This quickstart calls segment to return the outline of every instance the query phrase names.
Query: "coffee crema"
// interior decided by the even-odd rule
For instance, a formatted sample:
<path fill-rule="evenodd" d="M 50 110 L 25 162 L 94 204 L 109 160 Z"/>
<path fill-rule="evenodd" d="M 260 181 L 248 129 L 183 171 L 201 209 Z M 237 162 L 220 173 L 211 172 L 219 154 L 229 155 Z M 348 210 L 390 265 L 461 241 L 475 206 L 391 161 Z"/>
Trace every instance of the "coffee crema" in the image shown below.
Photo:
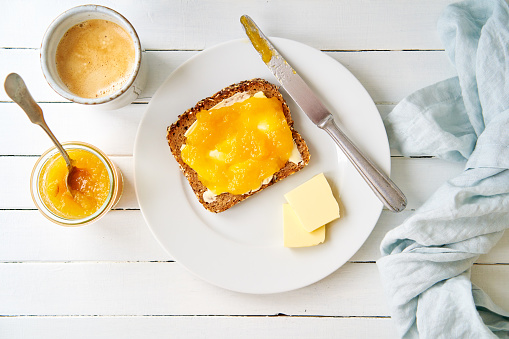
<path fill-rule="evenodd" d="M 97 98 L 106 96 L 116 92 L 124 85 L 134 70 L 135 52 L 134 44 L 131 37 L 127 31 L 117 24 L 110 21 L 99 19 L 91 19 L 73 26 L 64 35 L 58 45 L 56 53 L 56 65 L 59 76 L 70 91 L 76 95 L 85 98 Z"/>

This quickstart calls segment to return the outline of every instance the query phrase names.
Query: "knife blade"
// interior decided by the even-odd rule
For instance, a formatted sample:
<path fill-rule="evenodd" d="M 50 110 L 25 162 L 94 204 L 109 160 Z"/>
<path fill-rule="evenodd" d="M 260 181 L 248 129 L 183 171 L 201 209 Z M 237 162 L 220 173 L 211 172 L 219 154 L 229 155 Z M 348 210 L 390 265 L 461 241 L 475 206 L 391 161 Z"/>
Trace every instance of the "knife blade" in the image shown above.
<path fill-rule="evenodd" d="M 405 209 L 407 202 L 406 197 L 391 179 L 386 175 L 369 159 L 363 155 L 360 151 L 340 129 L 335 122 L 333 116 L 302 78 L 297 73 L 278 51 L 249 16 L 243 15 L 240 20 L 251 43 L 269 69 L 291 97 L 315 125 L 324 130 L 336 143 L 376 195 L 388 209 L 394 212 L 399 212 Z"/>

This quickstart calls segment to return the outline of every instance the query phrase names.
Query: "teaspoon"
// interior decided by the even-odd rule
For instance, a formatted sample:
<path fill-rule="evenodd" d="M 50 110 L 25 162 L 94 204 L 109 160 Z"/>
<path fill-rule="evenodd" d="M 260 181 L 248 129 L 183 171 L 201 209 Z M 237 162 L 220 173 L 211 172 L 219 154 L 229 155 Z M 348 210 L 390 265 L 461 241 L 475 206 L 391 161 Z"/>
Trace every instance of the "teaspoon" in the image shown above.
<path fill-rule="evenodd" d="M 72 161 L 63 147 L 56 138 L 47 125 L 45 121 L 41 107 L 34 100 L 20 75 L 12 73 L 6 77 L 4 85 L 5 90 L 9 97 L 20 106 L 34 124 L 38 125 L 47 133 L 66 162 L 68 172 L 65 179 L 67 190 L 72 195 L 69 182 L 70 174 L 75 168 Z"/>

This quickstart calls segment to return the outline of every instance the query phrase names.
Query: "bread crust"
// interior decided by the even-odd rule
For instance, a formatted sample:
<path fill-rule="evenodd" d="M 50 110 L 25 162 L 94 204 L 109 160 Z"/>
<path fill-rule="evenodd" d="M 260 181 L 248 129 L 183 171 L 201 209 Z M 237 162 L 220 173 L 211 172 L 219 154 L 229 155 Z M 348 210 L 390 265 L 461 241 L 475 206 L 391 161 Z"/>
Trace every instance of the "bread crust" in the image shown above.
<path fill-rule="evenodd" d="M 308 148 L 304 140 L 301 136 L 293 127 L 294 123 L 291 116 L 290 111 L 283 97 L 276 86 L 262 79 L 256 78 L 257 79 L 248 80 L 228 86 L 211 96 L 200 101 L 193 107 L 187 110 L 178 117 L 177 121 L 167 128 L 167 139 L 171 152 L 178 163 L 181 170 L 188 181 L 194 193 L 202 205 L 208 210 L 215 213 L 222 212 L 232 207 L 240 202 L 298 171 L 305 167 L 309 162 L 310 156 Z M 216 196 L 214 202 L 206 202 L 203 197 L 204 192 L 208 190 L 199 179 L 197 172 L 184 162 L 181 156 L 181 148 L 186 142 L 185 133 L 196 120 L 196 114 L 202 110 L 208 110 L 223 100 L 232 96 L 237 93 L 247 92 L 250 96 L 260 91 L 268 98 L 276 97 L 281 102 L 286 120 L 291 131 L 293 139 L 303 160 L 297 164 L 289 161 L 277 172 L 273 176 L 272 180 L 268 183 L 261 186 L 260 189 L 244 194 L 238 195 L 230 193 L 223 193 Z"/>

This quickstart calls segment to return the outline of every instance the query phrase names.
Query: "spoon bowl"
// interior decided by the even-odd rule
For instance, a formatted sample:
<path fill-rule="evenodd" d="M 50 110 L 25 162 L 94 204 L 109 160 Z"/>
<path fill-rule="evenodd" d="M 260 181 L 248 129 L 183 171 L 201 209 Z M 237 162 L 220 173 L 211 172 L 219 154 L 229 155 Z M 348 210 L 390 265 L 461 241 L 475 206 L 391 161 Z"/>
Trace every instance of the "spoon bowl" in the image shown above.
<path fill-rule="evenodd" d="M 15 73 L 11 73 L 5 78 L 4 87 L 6 92 L 10 98 L 20 106 L 29 118 L 31 122 L 41 127 L 48 135 L 64 159 L 66 163 L 68 171 L 65 179 L 67 190 L 72 196 L 70 180 L 73 176 L 71 174 L 76 168 L 73 163 L 73 161 L 51 131 L 45 121 L 41 107 L 34 100 L 21 76 Z"/>

